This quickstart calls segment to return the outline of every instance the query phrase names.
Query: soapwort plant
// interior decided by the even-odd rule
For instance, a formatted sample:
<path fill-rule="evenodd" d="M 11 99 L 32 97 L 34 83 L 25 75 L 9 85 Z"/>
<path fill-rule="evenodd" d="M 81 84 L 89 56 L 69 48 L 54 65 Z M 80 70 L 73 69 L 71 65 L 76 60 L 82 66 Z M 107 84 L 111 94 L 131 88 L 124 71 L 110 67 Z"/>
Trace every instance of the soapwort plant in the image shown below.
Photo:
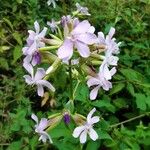
<path fill-rule="evenodd" d="M 24 76 L 26 83 L 30 86 L 36 85 L 37 91 L 38 96 L 44 97 L 46 93 L 49 95 L 54 95 L 54 92 L 57 91 L 57 86 L 53 85 L 53 81 L 50 80 L 51 75 L 55 73 L 57 69 L 65 66 L 69 81 L 70 92 L 69 93 L 68 101 L 65 108 L 62 111 L 62 113 L 58 113 L 48 117 L 49 119 L 43 118 L 39 121 L 36 115 L 32 113 L 32 118 L 36 123 L 35 130 L 40 136 L 39 140 L 45 142 L 48 140 L 51 144 L 53 140 L 49 134 L 50 132 L 61 120 L 68 124 L 72 121 L 74 121 L 78 127 L 75 128 L 72 132 L 72 136 L 75 138 L 80 138 L 80 143 L 84 144 L 87 140 L 87 134 L 94 141 L 99 138 L 97 133 L 94 129 L 94 124 L 100 122 L 100 117 L 96 116 L 92 117 L 93 113 L 97 110 L 94 107 L 89 113 L 86 118 L 80 114 L 75 113 L 74 106 L 76 100 L 75 97 L 75 91 L 78 86 L 78 83 L 74 88 L 73 84 L 75 80 L 80 82 L 78 76 L 82 76 L 87 81 L 87 85 L 91 91 L 89 97 L 90 100 L 94 100 L 97 98 L 99 89 L 101 88 L 106 91 L 112 88 L 111 80 L 113 76 L 117 70 L 117 65 L 119 58 L 116 56 L 119 52 L 119 46 L 121 42 L 117 43 L 115 38 L 113 37 L 115 33 L 115 28 L 111 27 L 109 33 L 105 36 L 102 31 L 95 33 L 95 29 L 88 20 L 81 20 L 77 17 L 80 16 L 89 15 L 88 8 L 80 6 L 78 3 L 76 4 L 77 10 L 70 15 L 64 16 L 59 20 L 57 22 L 53 19 L 47 22 L 47 27 L 42 28 L 41 30 L 38 21 L 34 21 L 34 30 L 28 30 L 29 35 L 26 41 L 26 46 L 22 49 L 25 57 L 23 61 L 23 66 L 28 74 Z M 43 64 L 47 64 L 45 68 L 39 67 Z M 48 33 L 48 29 L 50 29 L 52 33 Z M 44 91 L 44 86 L 48 92 Z"/>

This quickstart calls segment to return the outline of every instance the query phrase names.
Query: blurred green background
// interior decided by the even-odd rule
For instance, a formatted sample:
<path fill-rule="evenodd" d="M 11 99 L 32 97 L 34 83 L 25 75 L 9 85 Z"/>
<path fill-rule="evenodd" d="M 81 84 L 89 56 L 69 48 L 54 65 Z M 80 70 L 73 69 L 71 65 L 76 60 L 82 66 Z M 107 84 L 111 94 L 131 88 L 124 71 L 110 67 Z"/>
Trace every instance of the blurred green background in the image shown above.
<path fill-rule="evenodd" d="M 52 5 L 48 6 L 46 0 L 0 0 L 0 121 L 0 149 L 15 150 L 34 150 L 38 149 L 45 150 L 49 149 L 70 150 L 78 150 L 82 149 L 89 150 L 150 150 L 150 120 L 149 116 L 150 106 L 150 26 L 150 0 L 58 0 L 55 10 Z M 66 135 L 67 127 L 59 128 L 52 134 L 55 139 L 54 146 L 38 142 L 38 136 L 34 134 L 33 127 L 34 124 L 30 117 L 32 112 L 38 113 L 42 118 L 48 112 L 55 112 L 59 109 L 63 108 L 63 103 L 60 99 L 65 99 L 66 95 L 58 91 L 57 102 L 56 106 L 49 109 L 49 105 L 42 107 L 40 98 L 36 96 L 35 88 L 30 88 L 24 83 L 23 75 L 26 73 L 22 67 L 22 48 L 28 35 L 28 29 L 33 29 L 33 23 L 37 19 L 41 26 L 46 26 L 46 22 L 52 19 L 59 20 L 62 15 L 68 15 L 74 10 L 76 10 L 75 3 L 78 2 L 83 6 L 88 7 L 91 16 L 87 18 L 91 24 L 95 26 L 97 31 L 103 31 L 107 34 L 111 26 L 116 28 L 116 36 L 117 41 L 122 41 L 121 52 L 119 55 L 120 60 L 119 61 L 118 71 L 113 80 L 113 89 L 108 92 L 100 91 L 100 96 L 99 101 L 90 102 L 87 98 L 88 91 L 86 85 L 81 85 L 82 92 L 79 90 L 76 110 L 83 115 L 91 109 L 94 105 L 104 118 L 101 122 L 99 128 L 106 132 L 101 132 L 100 139 L 96 142 L 89 142 L 83 146 L 77 146 L 78 141 L 70 137 L 71 135 Z M 110 129 L 109 126 L 137 116 L 141 116 L 139 118 L 121 126 L 119 125 Z M 60 84 L 64 84 L 66 81 L 64 76 L 63 82 L 60 77 L 56 77 Z M 61 89 L 65 89 L 63 85 Z"/>

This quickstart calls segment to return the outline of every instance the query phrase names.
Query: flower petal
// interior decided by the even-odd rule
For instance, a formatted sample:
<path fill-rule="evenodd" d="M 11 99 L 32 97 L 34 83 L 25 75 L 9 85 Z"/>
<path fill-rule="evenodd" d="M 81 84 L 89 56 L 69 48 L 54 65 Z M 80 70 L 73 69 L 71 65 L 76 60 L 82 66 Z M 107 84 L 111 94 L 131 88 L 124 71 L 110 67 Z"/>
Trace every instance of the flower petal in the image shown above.
<path fill-rule="evenodd" d="M 48 120 L 46 118 L 42 118 L 39 123 L 38 128 L 41 132 L 42 131 L 46 128 L 48 124 Z"/>
<path fill-rule="evenodd" d="M 44 90 L 42 85 L 37 85 L 37 91 L 39 96 L 43 97 L 44 93 Z"/>
<path fill-rule="evenodd" d="M 80 137 L 79 136 L 81 133 L 85 128 L 85 126 L 78 126 L 80 127 L 76 127 L 73 132 L 73 134 L 72 134 L 74 138 Z"/>
<path fill-rule="evenodd" d="M 97 116 L 95 116 L 91 118 L 90 122 L 93 124 L 94 124 L 100 121 L 99 117 Z"/>
<path fill-rule="evenodd" d="M 40 80 L 44 77 L 46 73 L 44 69 L 42 68 L 38 68 L 34 78 L 36 82 L 37 81 Z"/>
<path fill-rule="evenodd" d="M 38 119 L 36 115 L 34 114 L 32 114 L 31 117 L 38 125 Z"/>
<path fill-rule="evenodd" d="M 40 27 L 38 22 L 36 20 L 34 23 L 34 27 L 37 34 L 40 32 Z"/>
<path fill-rule="evenodd" d="M 81 133 L 80 138 L 80 143 L 82 143 L 82 144 L 86 142 L 87 138 L 87 130 L 85 130 Z"/>
<path fill-rule="evenodd" d="M 98 139 L 98 135 L 94 129 L 92 128 L 90 128 L 88 133 L 89 133 L 90 138 L 94 141 L 96 141 Z"/>
<path fill-rule="evenodd" d="M 90 44 L 89 45 L 96 43 L 97 38 L 95 34 L 89 33 L 84 33 L 86 34 L 81 34 L 77 35 L 77 37 L 76 38 L 80 41 L 86 44 Z"/>
<path fill-rule="evenodd" d="M 96 86 L 92 91 L 91 89 L 90 96 L 90 100 L 95 100 L 97 96 L 99 88 L 100 88 L 100 85 Z"/>
<path fill-rule="evenodd" d="M 87 122 L 90 124 L 92 116 L 96 110 L 96 108 L 93 108 L 89 113 L 87 116 Z"/>
<path fill-rule="evenodd" d="M 77 41 L 75 43 L 75 47 L 76 47 L 81 56 L 87 58 L 85 57 L 89 57 L 90 53 L 89 47 L 85 44 L 81 42 Z"/>
<path fill-rule="evenodd" d="M 55 92 L 55 89 L 52 84 L 45 80 L 38 80 L 37 83 L 38 84 L 49 88 L 51 91 Z"/>
<path fill-rule="evenodd" d="M 112 38 L 115 33 L 115 28 L 111 27 L 109 32 L 108 35 L 111 40 Z"/>
<path fill-rule="evenodd" d="M 61 47 L 58 49 L 57 54 L 60 59 L 63 59 L 68 60 L 72 57 L 73 53 L 73 44 L 71 40 L 67 39 L 66 39 Z"/>
<path fill-rule="evenodd" d="M 27 75 L 22 76 L 25 78 L 25 82 L 30 85 L 33 84 L 33 80 L 32 80 L 31 76 Z"/>
<path fill-rule="evenodd" d="M 87 82 L 88 87 L 90 87 L 94 85 L 99 85 L 100 83 L 100 82 L 97 78 L 91 77 Z"/>
<path fill-rule="evenodd" d="M 85 20 L 81 22 L 74 28 L 74 29 L 71 33 L 72 35 L 77 34 L 79 34 L 87 32 L 91 26 L 89 22 L 87 21 L 89 20 Z"/>

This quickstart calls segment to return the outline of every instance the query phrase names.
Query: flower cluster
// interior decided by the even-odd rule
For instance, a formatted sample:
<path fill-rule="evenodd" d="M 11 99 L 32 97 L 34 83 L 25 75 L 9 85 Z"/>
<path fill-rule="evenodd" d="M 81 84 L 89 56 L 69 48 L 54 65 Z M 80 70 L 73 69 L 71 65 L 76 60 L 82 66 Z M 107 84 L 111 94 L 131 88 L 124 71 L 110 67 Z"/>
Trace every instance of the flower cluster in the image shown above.
<path fill-rule="evenodd" d="M 103 32 L 99 32 L 96 35 L 94 26 L 92 26 L 88 20 L 84 20 L 80 21 L 76 16 L 85 15 L 90 15 L 87 8 L 80 6 L 77 2 L 76 6 L 78 10 L 73 13 L 73 16 L 70 15 L 64 16 L 58 21 L 51 20 L 51 22 L 47 22 L 48 27 L 44 27 L 41 32 L 39 24 L 36 20 L 34 24 L 35 31 L 29 30 L 29 36 L 26 41 L 27 43 L 25 47 L 22 50 L 25 57 L 23 61 L 23 66 L 30 75 L 24 75 L 25 80 L 28 85 L 37 85 L 37 90 L 38 96 L 44 97 L 44 87 L 47 87 L 51 92 L 55 92 L 55 87 L 49 82 L 51 74 L 55 72 L 56 69 L 64 65 L 68 68 L 71 80 L 77 79 L 72 77 L 73 72 L 76 72 L 76 77 L 79 74 L 75 67 L 80 68 L 84 73 L 87 80 L 87 86 L 91 89 L 89 97 L 91 100 L 95 100 L 97 98 L 99 89 L 101 88 L 106 91 L 112 88 L 112 84 L 111 82 L 112 76 L 116 73 L 116 69 L 119 58 L 116 56 L 119 52 L 120 41 L 118 44 L 115 38 L 113 37 L 115 33 L 115 28 L 111 27 L 107 36 L 105 37 Z M 80 137 L 80 142 L 85 143 L 87 139 L 88 134 L 93 141 L 98 140 L 98 135 L 94 129 L 93 130 L 93 125 L 100 121 L 98 116 L 91 117 L 96 110 L 94 107 L 87 116 L 86 122 L 85 119 L 80 126 L 74 129 L 73 134 L 74 138 Z M 47 138 L 52 143 L 51 138 L 45 130 L 51 126 L 51 120 L 44 119 L 43 117 L 39 123 L 37 118 L 33 113 L 32 118 L 36 123 L 35 130 L 40 136 L 39 140 L 46 142 Z M 72 114 L 70 114 L 70 110 L 68 110 L 61 116 L 60 114 L 54 118 L 52 122 L 59 122 L 62 117 L 67 125 L 70 123 Z M 53 34 L 48 34 L 52 37 L 46 37 L 47 29 L 50 28 Z M 70 104 L 72 104 L 74 99 L 74 95 L 69 96 L 69 100 Z M 43 63 L 48 63 L 46 70 L 41 67 Z M 55 8 L 55 1 L 48 1 L 49 6 L 52 2 Z M 70 93 L 75 94 L 74 88 L 70 90 L 74 91 Z M 94 69 L 90 69 L 91 65 Z"/>

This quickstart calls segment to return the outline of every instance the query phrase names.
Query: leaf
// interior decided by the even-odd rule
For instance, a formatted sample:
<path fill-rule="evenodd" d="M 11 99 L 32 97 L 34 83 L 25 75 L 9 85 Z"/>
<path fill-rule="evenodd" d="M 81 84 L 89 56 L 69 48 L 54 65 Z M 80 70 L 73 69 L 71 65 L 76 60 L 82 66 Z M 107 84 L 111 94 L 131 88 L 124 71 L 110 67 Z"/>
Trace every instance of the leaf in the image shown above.
<path fill-rule="evenodd" d="M 0 52 L 3 53 L 5 51 L 10 49 L 10 47 L 8 46 L 3 46 L 5 45 L 1 46 L 0 47 Z"/>
<path fill-rule="evenodd" d="M 136 95 L 135 93 L 137 107 L 138 108 L 142 110 L 146 110 L 146 96 L 143 94 L 137 93 Z"/>
<path fill-rule="evenodd" d="M 98 149 L 100 146 L 101 142 L 99 141 L 90 141 L 87 143 L 86 150 L 98 150 Z"/>
<path fill-rule="evenodd" d="M 112 140 L 111 136 L 105 131 L 99 130 L 97 132 L 99 136 L 99 139 L 108 139 Z"/>
<path fill-rule="evenodd" d="M 134 88 L 132 84 L 131 83 L 127 83 L 127 89 L 132 96 L 134 96 Z"/>
<path fill-rule="evenodd" d="M 87 100 L 89 96 L 89 90 L 85 83 L 81 82 L 83 83 L 80 83 L 76 91 L 76 95 L 75 99 L 80 100 L 78 101 L 82 101 L 82 102 Z"/>
<path fill-rule="evenodd" d="M 99 100 L 95 102 L 90 103 L 92 104 L 92 105 L 100 108 L 104 107 L 105 108 L 109 111 L 114 113 L 115 112 L 115 108 L 111 103 L 110 105 L 110 101 L 106 100 Z"/>
<path fill-rule="evenodd" d="M 6 25 L 10 25 L 9 26 L 13 31 L 13 25 L 7 18 L 3 18 L 4 22 L 8 24 Z"/>
<path fill-rule="evenodd" d="M 21 52 L 22 47 L 18 45 L 14 48 L 13 55 L 13 63 L 12 61 L 13 65 L 22 55 L 22 50 Z"/>
<path fill-rule="evenodd" d="M 140 73 L 132 69 L 128 69 L 130 68 L 126 69 L 120 69 L 120 72 L 129 80 L 139 81 L 138 82 L 142 80 L 143 80 L 144 76 Z"/>
<path fill-rule="evenodd" d="M 12 34 L 14 38 L 18 43 L 18 44 L 22 46 L 22 42 L 21 35 L 17 32 L 15 32 Z"/>
<path fill-rule="evenodd" d="M 119 108 L 126 108 L 127 105 L 125 99 L 121 98 L 119 98 L 113 101 L 113 102 L 115 105 L 116 106 Z"/>
<path fill-rule="evenodd" d="M 0 57 L 0 67 L 5 69 L 8 70 L 9 68 L 8 61 L 4 58 Z"/>
<path fill-rule="evenodd" d="M 109 95 L 112 95 L 121 91 L 125 86 L 125 84 L 124 83 L 120 83 L 115 86 L 113 86 L 113 88 L 111 90 Z"/>
<path fill-rule="evenodd" d="M 8 150 L 20 150 L 21 149 L 22 141 L 15 141 L 17 142 L 12 142 L 7 149 Z"/>

